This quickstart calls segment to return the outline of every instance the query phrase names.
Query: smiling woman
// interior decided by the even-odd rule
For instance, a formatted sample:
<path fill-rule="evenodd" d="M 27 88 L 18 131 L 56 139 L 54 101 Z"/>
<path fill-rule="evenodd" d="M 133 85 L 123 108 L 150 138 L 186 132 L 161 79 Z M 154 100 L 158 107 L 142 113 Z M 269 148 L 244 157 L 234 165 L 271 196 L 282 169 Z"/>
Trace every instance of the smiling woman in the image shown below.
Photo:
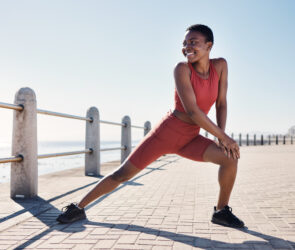
<path fill-rule="evenodd" d="M 120 184 L 130 179 L 151 163 L 164 154 L 173 153 L 195 161 L 210 162 L 220 165 L 218 181 L 220 185 L 220 190 L 218 202 L 213 211 L 211 222 L 234 227 L 243 227 L 244 223 L 235 216 L 228 204 L 232 188 L 236 177 L 239 154 L 239 145 L 224 132 L 226 120 L 227 64 L 224 58 L 208 59 L 213 43 L 213 33 L 209 27 L 201 24 L 197 24 L 189 27 L 186 32 L 182 50 L 187 61 L 178 63 L 174 69 L 175 87 L 175 108 L 172 113 L 171 109 L 142 140 L 117 170 L 105 177 L 77 204 L 70 204 L 57 219 L 60 223 L 66 223 L 86 218 L 84 207 L 102 195 L 111 192 Z M 216 103 L 217 125 L 208 118 L 207 114 L 214 103 Z M 219 139 L 219 144 L 199 134 L 201 127 Z"/>

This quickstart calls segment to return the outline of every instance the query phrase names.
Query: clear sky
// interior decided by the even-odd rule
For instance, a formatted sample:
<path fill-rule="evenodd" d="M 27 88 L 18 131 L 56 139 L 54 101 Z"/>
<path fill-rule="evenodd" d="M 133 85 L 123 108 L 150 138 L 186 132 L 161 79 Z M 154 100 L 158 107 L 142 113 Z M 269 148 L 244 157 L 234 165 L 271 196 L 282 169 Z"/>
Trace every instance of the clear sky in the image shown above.
<path fill-rule="evenodd" d="M 133 124 L 142 125 L 148 119 L 153 125 L 159 121 L 174 104 L 174 89 L 173 68 L 177 62 L 185 60 L 181 53 L 182 43 L 186 27 L 198 23 L 209 25 L 214 32 L 215 42 L 210 57 L 225 57 L 229 68 L 227 133 L 246 133 L 255 131 L 277 133 L 285 133 L 295 122 L 295 87 L 294 80 L 295 34 L 294 30 L 295 18 L 295 1 L 291 0 L 274 1 L 270 0 L 240 1 L 174 1 L 156 0 L 140 1 L 136 0 L 80 1 L 55 0 L 47 1 L 11 1 L 0 1 L 0 29 L 1 33 L 0 46 L 0 102 L 13 103 L 14 96 L 18 89 L 26 86 L 35 90 L 38 108 L 84 116 L 88 108 L 92 106 L 98 107 L 101 119 L 120 122 L 124 115 L 130 115 Z M 38 115 L 38 140 L 84 140 L 85 122 Z M 0 109 L 0 141 L 11 141 L 12 123 L 12 111 Z M 119 140 L 120 128 L 108 125 L 102 125 L 102 140 Z M 216 123 L 214 105 L 208 115 Z M 133 138 L 141 136 L 142 131 L 136 130 Z"/>

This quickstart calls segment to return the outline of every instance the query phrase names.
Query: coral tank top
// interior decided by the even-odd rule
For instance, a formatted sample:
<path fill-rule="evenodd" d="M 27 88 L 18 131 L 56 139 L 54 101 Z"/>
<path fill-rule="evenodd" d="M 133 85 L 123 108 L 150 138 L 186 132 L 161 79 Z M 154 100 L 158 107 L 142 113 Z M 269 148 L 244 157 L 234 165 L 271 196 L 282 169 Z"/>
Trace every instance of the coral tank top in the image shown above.
<path fill-rule="evenodd" d="M 210 58 L 209 65 L 210 63 L 209 70 L 209 75 L 208 79 L 204 79 L 199 76 L 193 67 L 191 63 L 187 63 L 191 71 L 191 78 L 190 78 L 193 89 L 195 94 L 198 107 L 207 115 L 209 113 L 210 109 L 215 102 L 217 98 L 218 94 L 218 88 L 219 78 L 211 59 Z M 176 86 L 175 89 L 175 93 L 174 97 L 175 103 L 175 109 L 181 112 L 185 112 L 185 111 L 182 104 L 176 89 Z"/>

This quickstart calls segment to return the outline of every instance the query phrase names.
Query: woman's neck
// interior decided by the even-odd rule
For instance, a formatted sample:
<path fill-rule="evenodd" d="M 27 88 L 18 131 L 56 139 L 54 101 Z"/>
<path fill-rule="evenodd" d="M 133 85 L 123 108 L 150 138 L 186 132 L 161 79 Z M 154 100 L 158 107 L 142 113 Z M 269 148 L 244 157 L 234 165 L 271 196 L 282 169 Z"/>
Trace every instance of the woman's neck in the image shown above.
<path fill-rule="evenodd" d="M 205 76 L 205 77 L 209 75 L 210 62 L 209 58 L 203 58 L 205 59 L 201 59 L 194 63 L 192 63 L 193 66 L 197 73 L 201 75 L 201 76 Z"/>

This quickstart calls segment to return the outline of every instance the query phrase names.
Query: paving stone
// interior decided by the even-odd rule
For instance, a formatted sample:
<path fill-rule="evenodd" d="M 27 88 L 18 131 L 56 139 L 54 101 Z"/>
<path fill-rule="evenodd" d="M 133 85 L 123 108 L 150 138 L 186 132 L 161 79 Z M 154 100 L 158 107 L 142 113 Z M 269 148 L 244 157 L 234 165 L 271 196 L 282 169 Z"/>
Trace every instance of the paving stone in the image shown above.
<path fill-rule="evenodd" d="M 115 244 L 116 240 L 99 240 L 94 247 L 95 248 L 100 248 L 104 249 L 102 248 L 108 249 L 113 248 L 111 247 Z"/>
<path fill-rule="evenodd" d="M 88 244 L 82 243 L 84 244 L 79 244 L 75 246 L 72 250 L 87 250 L 92 249 L 93 245 L 94 244 Z"/>
<path fill-rule="evenodd" d="M 125 236 L 127 235 L 122 235 L 117 242 L 117 243 L 122 244 L 130 244 L 135 243 L 138 236 L 139 235 L 131 235 Z"/>

